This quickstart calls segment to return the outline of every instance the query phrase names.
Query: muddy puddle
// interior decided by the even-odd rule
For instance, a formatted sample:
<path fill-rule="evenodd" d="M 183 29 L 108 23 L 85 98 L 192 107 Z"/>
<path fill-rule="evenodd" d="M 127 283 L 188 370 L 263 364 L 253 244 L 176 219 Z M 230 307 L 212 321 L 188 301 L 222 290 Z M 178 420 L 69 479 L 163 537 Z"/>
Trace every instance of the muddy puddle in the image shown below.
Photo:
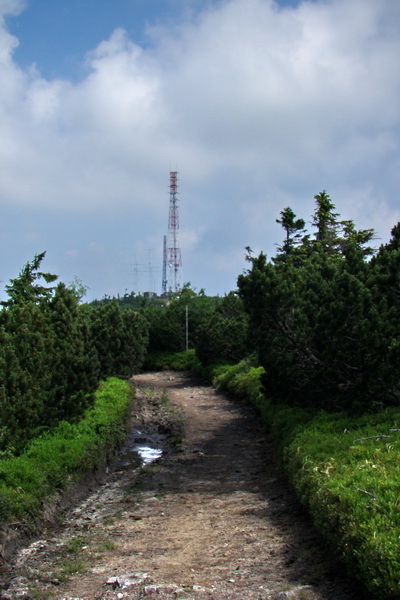
<path fill-rule="evenodd" d="M 164 451 L 165 447 L 166 436 L 156 432 L 150 432 L 138 429 L 133 429 L 128 435 L 127 439 L 119 454 L 117 468 L 121 470 L 125 470 L 137 468 L 148 465 L 161 457 Z"/>

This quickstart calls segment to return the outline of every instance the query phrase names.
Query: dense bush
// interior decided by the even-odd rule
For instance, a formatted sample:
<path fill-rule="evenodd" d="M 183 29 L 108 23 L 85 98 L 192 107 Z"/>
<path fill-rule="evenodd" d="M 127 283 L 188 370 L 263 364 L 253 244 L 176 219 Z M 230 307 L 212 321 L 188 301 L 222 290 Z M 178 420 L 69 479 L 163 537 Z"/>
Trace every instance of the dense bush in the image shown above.
<path fill-rule="evenodd" d="M 201 362 L 205 366 L 218 363 L 229 364 L 237 363 L 249 354 L 248 323 L 248 319 L 247 315 L 244 311 L 242 300 L 235 294 L 231 291 L 221 302 L 214 311 L 210 312 L 200 325 L 198 329 L 196 344 L 196 353 Z"/>
<path fill-rule="evenodd" d="M 63 284 L 59 284 L 50 298 L 12 304 L 4 308 L 0 314 L 0 415 L 2 431 L 0 450 L 11 446 L 18 450 L 23 447 L 24 443 L 42 430 L 53 426 L 62 419 L 72 420 L 81 415 L 84 409 L 91 403 L 94 391 L 99 381 L 97 364 L 90 353 L 86 353 L 79 323 L 77 302 Z"/>
<path fill-rule="evenodd" d="M 147 319 L 149 331 L 148 357 L 146 361 L 149 369 L 152 365 L 150 359 L 169 355 L 195 349 L 197 357 L 203 366 L 207 367 L 217 362 L 222 363 L 233 363 L 237 362 L 249 354 L 248 331 L 248 317 L 244 310 L 242 301 L 233 291 L 223 298 L 207 297 L 202 290 L 197 294 L 186 285 L 181 292 L 166 300 L 156 300 L 150 299 L 144 302 L 139 312 Z"/>
<path fill-rule="evenodd" d="M 96 352 L 99 362 L 100 378 L 111 376 L 129 376 L 139 369 L 142 364 L 147 351 L 148 341 L 148 329 L 146 320 L 142 315 L 133 309 L 122 310 L 116 301 L 94 307 L 90 306 L 81 307 L 81 315 L 85 320 L 88 328 L 90 343 Z"/>
<path fill-rule="evenodd" d="M 128 376 L 141 367 L 147 348 L 147 323 L 141 315 L 132 310 L 123 311 L 115 302 L 107 306 L 91 307 L 80 305 L 76 290 L 68 288 L 61 282 L 51 288 L 44 284 L 55 282 L 56 276 L 38 271 L 45 254 L 40 254 L 23 268 L 18 278 L 12 280 L 6 288 L 9 298 L 3 305 L 0 315 L 0 453 L 20 452 L 28 440 L 53 427 L 62 420 L 75 421 L 93 401 L 94 393 L 100 380 L 109 376 Z"/>
<path fill-rule="evenodd" d="M 61 490 L 74 483 L 80 476 L 101 465 L 112 455 L 116 447 L 124 440 L 127 414 L 135 393 L 132 387 L 127 381 L 111 378 L 101 384 L 96 392 L 93 406 L 87 409 L 82 420 L 76 425 L 63 421 L 49 433 L 40 436 L 31 442 L 20 456 L 0 460 L 0 523 L 16 519 L 36 518 L 44 501 L 57 491 Z"/>
<path fill-rule="evenodd" d="M 265 369 L 265 387 L 275 401 L 291 402 L 296 405 L 318 406 L 331 410 L 348 409 L 367 410 L 389 404 L 398 404 L 400 397 L 399 375 L 400 371 L 399 300 L 398 289 L 400 281 L 400 226 L 393 228 L 391 243 L 383 246 L 371 260 L 367 260 L 374 251 L 367 245 L 373 236 L 373 230 L 356 230 L 351 221 L 339 221 L 328 195 L 323 192 L 317 196 L 313 223 L 317 229 L 315 238 L 297 231 L 304 226 L 304 221 L 295 219 L 294 213 L 287 208 L 281 213 L 286 235 L 285 242 L 276 257 L 269 261 L 263 253 L 256 257 L 247 254 L 251 268 L 238 278 L 239 293 L 249 317 L 253 340 L 260 362 Z"/>
<path fill-rule="evenodd" d="M 200 328 L 204 322 L 209 319 L 209 315 L 213 313 L 220 300 L 219 298 L 207 297 L 202 289 L 198 294 L 192 290 L 187 283 L 179 293 L 161 301 L 147 300 L 139 310 L 147 320 L 149 329 L 149 344 L 148 349 L 149 353 L 158 352 L 180 352 L 196 347 Z"/>
<path fill-rule="evenodd" d="M 149 339 L 149 344 L 148 348 L 149 352 L 179 352 L 185 350 L 185 316 L 181 315 L 171 309 L 169 304 L 149 302 L 141 309 L 141 313 L 148 323 Z"/>
<path fill-rule="evenodd" d="M 147 354 L 143 366 L 144 370 L 155 371 L 173 370 L 176 371 L 189 371 L 194 372 L 196 369 L 198 361 L 194 349 L 176 353 L 172 352 L 155 352 Z"/>

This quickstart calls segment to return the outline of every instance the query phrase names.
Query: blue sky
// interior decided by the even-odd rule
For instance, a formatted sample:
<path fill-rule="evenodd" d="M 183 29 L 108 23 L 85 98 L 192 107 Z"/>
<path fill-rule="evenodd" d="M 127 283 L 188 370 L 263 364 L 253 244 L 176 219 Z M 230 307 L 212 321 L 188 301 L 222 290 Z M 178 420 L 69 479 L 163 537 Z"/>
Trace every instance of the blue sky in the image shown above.
<path fill-rule="evenodd" d="M 147 28 L 166 21 L 179 19 L 184 3 L 172 0 L 31 0 L 26 3 L 26 8 L 18 17 L 8 19 L 9 30 L 20 39 L 20 43 L 14 55 L 15 60 L 25 68 L 35 62 L 45 78 L 66 77 L 75 80 L 82 78 L 86 73 L 82 63 L 86 53 L 97 46 L 100 41 L 107 38 L 116 27 L 124 27 L 131 38 L 141 45 L 150 44 L 146 32 Z"/>
<path fill-rule="evenodd" d="M 8 17 L 8 30 L 19 38 L 19 45 L 14 53 L 14 58 L 19 65 L 26 68 L 35 63 L 43 76 L 47 78 L 68 78 L 75 81 L 84 77 L 86 73 L 83 60 L 86 53 L 97 46 L 100 41 L 108 38 L 111 32 L 118 27 L 123 27 L 131 38 L 139 45 L 146 47 L 152 44 L 151 31 L 153 27 L 169 25 L 173 26 L 189 18 L 195 18 L 200 15 L 204 6 L 215 6 L 222 3 L 214 0 L 147 0 L 24 0 L 26 8 L 17 17 Z M 277 5 L 281 7 L 289 7 L 296 6 L 300 0 L 278 0 Z"/>
<path fill-rule="evenodd" d="M 1 258 L 0 288 L 39 252 L 47 251 L 44 267 L 68 283 L 77 278 L 89 287 L 88 300 L 127 291 L 161 291 L 162 249 L 163 235 L 167 233 L 169 170 L 180 171 L 180 242 L 183 262 L 183 280 L 210 294 L 224 294 L 235 288 L 237 275 L 245 268 L 245 246 L 273 255 L 283 235 L 275 220 L 287 205 L 309 223 L 314 206 L 313 195 L 326 188 L 343 218 L 353 218 L 358 227 L 375 227 L 379 243 L 388 240 L 391 228 L 400 220 L 399 186 L 400 80 L 400 2 L 393 0 L 330 0 L 296 1 L 251 0 L 0 0 L 0 246 Z"/>

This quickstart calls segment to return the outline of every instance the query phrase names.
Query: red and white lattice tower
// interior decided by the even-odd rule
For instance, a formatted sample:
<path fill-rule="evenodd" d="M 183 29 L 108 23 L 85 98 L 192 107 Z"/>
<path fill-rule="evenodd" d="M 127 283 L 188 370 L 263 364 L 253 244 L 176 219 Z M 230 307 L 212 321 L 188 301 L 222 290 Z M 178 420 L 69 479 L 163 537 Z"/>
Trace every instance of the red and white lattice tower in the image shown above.
<path fill-rule="evenodd" d="M 178 246 L 179 220 L 178 209 L 177 189 L 178 189 L 178 171 L 170 171 L 170 198 L 169 209 L 168 232 L 168 248 L 167 253 L 168 275 L 168 286 L 169 292 L 176 292 L 180 291 L 182 283 L 182 269 L 181 250 Z"/>

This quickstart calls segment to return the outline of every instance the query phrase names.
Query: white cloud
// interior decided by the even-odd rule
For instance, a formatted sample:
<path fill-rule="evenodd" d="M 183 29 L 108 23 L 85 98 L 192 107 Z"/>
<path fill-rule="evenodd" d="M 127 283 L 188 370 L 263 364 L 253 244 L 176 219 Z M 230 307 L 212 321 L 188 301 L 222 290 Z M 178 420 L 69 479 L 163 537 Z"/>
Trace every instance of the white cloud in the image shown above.
<path fill-rule="evenodd" d="M 178 168 L 182 178 L 182 246 L 186 247 L 185 267 L 218 285 L 221 264 L 232 280 L 238 254 L 245 245 L 267 247 L 269 254 L 275 250 L 276 219 L 287 204 L 306 220 L 313 209 L 313 195 L 326 187 L 340 211 L 364 227 L 375 227 L 386 236 L 400 215 L 397 204 L 400 110 L 400 3 L 396 0 L 331 0 L 301 3 L 296 7 L 281 9 L 271 0 L 228 0 L 211 5 L 183 23 L 152 29 L 152 45 L 141 49 L 121 28 L 113 32 L 86 56 L 87 75 L 80 83 L 43 79 L 37 70 L 22 71 L 12 59 L 17 40 L 7 32 L 3 19 L 0 34 L 0 204 L 4 210 L 11 205 L 84 219 L 120 219 L 120 236 L 139 239 L 161 238 L 167 225 L 168 170 Z M 0 6 L 0 17 L 22 9 L 23 2 L 9 0 Z M 200 281 L 196 287 L 208 287 L 208 281 Z M 63 255 L 72 247 L 66 241 Z"/>

